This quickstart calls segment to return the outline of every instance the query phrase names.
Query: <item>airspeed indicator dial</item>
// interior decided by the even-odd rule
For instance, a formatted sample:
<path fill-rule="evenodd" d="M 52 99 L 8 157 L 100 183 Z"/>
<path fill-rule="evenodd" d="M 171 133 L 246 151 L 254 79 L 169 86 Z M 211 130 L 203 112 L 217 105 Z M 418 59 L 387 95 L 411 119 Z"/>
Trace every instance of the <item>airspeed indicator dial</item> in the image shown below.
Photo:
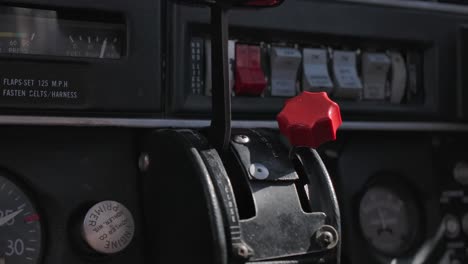
<path fill-rule="evenodd" d="M 22 190 L 14 183 L 0 174 L 0 264 L 35 264 L 39 263 L 41 252 L 41 239 L 42 233 L 39 215 L 32 202 Z"/>

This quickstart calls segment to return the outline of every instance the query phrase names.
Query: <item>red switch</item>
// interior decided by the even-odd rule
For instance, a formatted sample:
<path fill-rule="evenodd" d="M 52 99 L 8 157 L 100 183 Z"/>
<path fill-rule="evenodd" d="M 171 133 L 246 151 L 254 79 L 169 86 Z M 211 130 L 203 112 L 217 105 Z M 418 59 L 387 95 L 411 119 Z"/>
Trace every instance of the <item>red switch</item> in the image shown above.
<path fill-rule="evenodd" d="M 258 96 L 263 92 L 267 85 L 265 78 L 265 75 L 261 67 L 260 48 L 261 47 L 257 46 L 239 44 L 236 45 L 235 82 L 235 88 L 236 95 L 243 95 Z"/>
<path fill-rule="evenodd" d="M 290 143 L 294 146 L 316 148 L 323 143 L 336 139 L 336 132 L 342 121 L 339 106 L 329 98 L 325 92 L 320 92 L 316 93 L 310 92 L 302 92 L 301 94 L 287 101 L 283 109 L 277 117 L 280 132 L 289 139 Z"/>

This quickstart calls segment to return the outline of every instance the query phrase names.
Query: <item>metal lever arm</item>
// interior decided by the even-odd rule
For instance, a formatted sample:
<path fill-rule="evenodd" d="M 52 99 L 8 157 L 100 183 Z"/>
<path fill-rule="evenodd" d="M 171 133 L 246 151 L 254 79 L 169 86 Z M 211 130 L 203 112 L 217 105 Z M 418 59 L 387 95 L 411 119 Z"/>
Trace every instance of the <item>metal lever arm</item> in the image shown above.
<path fill-rule="evenodd" d="M 228 147 L 231 135 L 231 92 L 229 87 L 228 72 L 228 31 L 227 8 L 216 4 L 211 6 L 212 48 L 212 87 L 212 119 L 210 133 L 209 135 L 215 147 L 221 155 L 228 149 Z"/>

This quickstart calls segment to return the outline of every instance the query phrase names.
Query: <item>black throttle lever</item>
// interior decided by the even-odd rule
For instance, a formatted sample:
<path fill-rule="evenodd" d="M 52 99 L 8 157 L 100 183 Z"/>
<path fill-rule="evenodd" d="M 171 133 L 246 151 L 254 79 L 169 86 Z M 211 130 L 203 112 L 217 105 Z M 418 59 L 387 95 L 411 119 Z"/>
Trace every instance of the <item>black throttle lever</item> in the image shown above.
<path fill-rule="evenodd" d="M 228 37 L 229 35 L 227 14 L 229 9 L 237 7 L 249 8 L 273 7 L 281 4 L 284 0 L 222 0 L 214 1 L 204 0 L 192 1 L 188 0 L 183 2 L 188 3 L 209 5 L 211 9 L 211 21 L 212 51 L 211 64 L 213 65 L 211 78 L 213 87 L 212 92 L 212 118 L 209 135 L 212 143 L 221 155 L 227 151 L 231 136 L 231 92 L 229 87 L 228 72 Z"/>

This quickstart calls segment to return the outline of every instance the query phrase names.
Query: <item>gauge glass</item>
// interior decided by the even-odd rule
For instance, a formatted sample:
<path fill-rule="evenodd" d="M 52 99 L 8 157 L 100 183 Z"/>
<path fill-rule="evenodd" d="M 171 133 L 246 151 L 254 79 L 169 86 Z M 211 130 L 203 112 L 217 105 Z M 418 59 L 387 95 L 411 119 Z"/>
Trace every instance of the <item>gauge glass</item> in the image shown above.
<path fill-rule="evenodd" d="M 361 229 L 365 238 L 371 246 L 381 253 L 391 256 L 398 256 L 405 252 L 411 245 L 414 239 L 415 227 L 412 223 L 412 213 L 409 204 L 410 201 L 406 201 L 396 192 L 384 187 L 372 187 L 366 192 L 362 198 L 359 209 L 359 217 Z"/>
<path fill-rule="evenodd" d="M 41 254 L 41 249 L 42 233 L 39 215 L 33 204 L 24 191 L 11 181 L 5 177 L 0 175 L 0 264 L 38 264 Z"/>

